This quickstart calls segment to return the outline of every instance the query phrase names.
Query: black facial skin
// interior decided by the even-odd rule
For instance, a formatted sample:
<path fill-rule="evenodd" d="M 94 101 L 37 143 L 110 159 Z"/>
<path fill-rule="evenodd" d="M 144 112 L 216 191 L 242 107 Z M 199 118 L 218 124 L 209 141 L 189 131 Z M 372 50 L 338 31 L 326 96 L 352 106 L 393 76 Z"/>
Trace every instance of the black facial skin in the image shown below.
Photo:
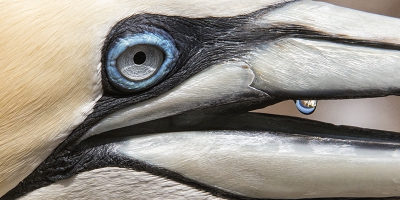
<path fill-rule="evenodd" d="M 347 39 L 321 33 L 302 26 L 286 24 L 275 24 L 267 29 L 254 26 L 251 22 L 272 10 L 285 5 L 286 3 L 269 7 L 246 15 L 224 18 L 202 18 L 196 19 L 148 14 L 135 15 L 121 21 L 114 26 L 106 38 L 102 53 L 102 82 L 104 93 L 103 97 L 96 104 L 93 111 L 82 124 L 77 127 L 63 143 L 59 145 L 49 157 L 33 172 L 17 186 L 0 199 L 14 199 L 34 190 L 60 180 L 68 178 L 80 172 L 108 166 L 115 166 L 143 170 L 158 175 L 168 177 L 210 192 L 215 195 L 230 198 L 246 198 L 230 194 L 189 180 L 173 172 L 163 169 L 153 167 L 139 161 L 126 158 L 109 151 L 110 147 L 105 144 L 88 147 L 88 142 L 76 145 L 76 141 L 80 138 L 92 127 L 106 116 L 114 112 L 137 103 L 156 97 L 170 90 L 192 76 L 211 66 L 231 60 L 239 60 L 249 52 L 259 45 L 282 38 L 310 38 L 318 40 L 329 40 L 338 43 L 400 50 L 400 46 L 389 44 Z M 144 91 L 133 93 L 127 93 L 119 90 L 110 83 L 104 66 L 109 49 L 115 41 L 127 34 L 141 33 L 145 31 L 156 32 L 162 30 L 168 33 L 172 37 L 179 52 L 179 57 L 174 68 L 163 81 Z M 237 104 L 233 101 L 232 105 L 228 110 L 248 110 L 273 104 L 286 98 L 278 95 L 271 95 L 273 99 L 267 101 L 258 97 L 249 98 L 247 102 L 250 105 Z"/>

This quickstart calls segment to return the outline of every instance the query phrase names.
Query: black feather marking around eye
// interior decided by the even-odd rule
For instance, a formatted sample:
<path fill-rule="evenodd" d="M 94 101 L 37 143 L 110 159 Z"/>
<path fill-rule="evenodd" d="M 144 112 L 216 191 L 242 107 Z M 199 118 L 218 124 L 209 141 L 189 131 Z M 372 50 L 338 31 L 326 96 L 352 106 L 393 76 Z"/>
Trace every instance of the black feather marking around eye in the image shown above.
<path fill-rule="evenodd" d="M 104 43 L 102 51 L 102 82 L 104 93 L 103 97 L 97 102 L 92 113 L 88 116 L 86 120 L 75 129 L 64 142 L 59 145 L 54 151 L 40 166 L 15 188 L 4 196 L 4 200 L 8 197 L 17 198 L 33 190 L 74 175 L 80 166 L 66 166 L 69 158 L 76 157 L 74 149 L 77 141 L 92 127 L 109 114 L 140 102 L 159 96 L 175 87 L 192 76 L 213 65 L 232 60 L 239 60 L 249 52 L 253 50 L 261 43 L 265 43 L 281 38 L 305 38 L 319 40 L 328 40 L 344 44 L 400 50 L 400 46 L 351 39 L 329 35 L 301 26 L 290 24 L 273 24 L 266 28 L 255 27 L 251 25 L 254 20 L 271 10 L 281 7 L 287 4 L 278 4 L 249 14 L 232 17 L 218 18 L 200 18 L 196 19 L 173 16 L 166 16 L 150 14 L 140 14 L 129 17 L 117 23 L 110 31 Z M 163 80 L 152 87 L 145 90 L 133 93 L 126 93 L 115 88 L 110 82 L 104 68 L 107 52 L 117 39 L 126 35 L 138 33 L 146 31 L 155 33 L 158 29 L 168 33 L 173 39 L 179 54 L 174 68 Z"/>

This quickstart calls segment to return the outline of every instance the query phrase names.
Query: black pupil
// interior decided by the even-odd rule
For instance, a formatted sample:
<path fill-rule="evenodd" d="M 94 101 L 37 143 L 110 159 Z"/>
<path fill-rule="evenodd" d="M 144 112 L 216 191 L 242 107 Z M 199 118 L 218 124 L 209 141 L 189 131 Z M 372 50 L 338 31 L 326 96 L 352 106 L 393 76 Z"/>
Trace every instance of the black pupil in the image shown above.
<path fill-rule="evenodd" d="M 134 56 L 133 61 L 134 59 L 134 63 L 138 65 L 143 64 L 146 60 L 146 54 L 143 52 L 137 52 Z"/>

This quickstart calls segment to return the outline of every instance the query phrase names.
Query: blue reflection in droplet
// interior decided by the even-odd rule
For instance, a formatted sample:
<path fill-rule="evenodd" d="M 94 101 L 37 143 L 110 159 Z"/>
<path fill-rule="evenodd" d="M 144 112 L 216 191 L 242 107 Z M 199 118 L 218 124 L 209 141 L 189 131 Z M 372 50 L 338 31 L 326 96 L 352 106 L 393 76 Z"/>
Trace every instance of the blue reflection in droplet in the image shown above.
<path fill-rule="evenodd" d="M 317 104 L 317 100 L 296 100 L 296 106 L 299 111 L 303 114 L 308 115 L 313 113 L 316 109 Z"/>

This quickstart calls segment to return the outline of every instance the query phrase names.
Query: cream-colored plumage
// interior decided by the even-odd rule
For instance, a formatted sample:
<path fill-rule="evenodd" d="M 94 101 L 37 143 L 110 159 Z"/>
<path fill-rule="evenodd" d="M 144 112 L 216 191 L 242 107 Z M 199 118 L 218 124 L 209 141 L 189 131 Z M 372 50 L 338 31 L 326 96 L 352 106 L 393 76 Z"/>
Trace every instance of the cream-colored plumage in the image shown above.
<path fill-rule="evenodd" d="M 78 125 L 91 113 L 93 106 L 102 94 L 100 72 L 100 52 L 105 37 L 113 25 L 120 20 L 131 15 L 144 12 L 168 15 L 178 15 L 190 17 L 223 16 L 231 16 L 248 13 L 284 0 L 265 0 L 255 2 L 249 5 L 247 1 L 233 1 L 229 0 L 210 1 L 205 4 L 201 0 L 189 1 L 177 0 L 169 1 L 155 0 L 149 1 L 117 0 L 83 1 L 51 1 L 47 0 L 17 1 L 1 0 L 0 5 L 1 9 L 0 16 L 0 117 L 0 197 L 15 186 L 38 166 L 71 132 Z"/>
<path fill-rule="evenodd" d="M 36 168 L 69 133 L 90 113 L 96 101 L 101 95 L 99 68 L 100 39 L 96 41 L 82 36 L 92 29 L 96 28 L 89 25 L 94 21 L 83 21 L 79 23 L 71 18 L 85 15 L 83 11 L 75 13 L 68 9 L 73 7 L 66 5 L 50 5 L 56 2 L 35 2 L 37 3 L 2 1 L 0 5 L 1 9 L 0 14 L 0 59 L 0 78 L 2 83 L 0 87 L 0 159 L 0 196 L 13 187 Z M 57 9 L 57 6 L 65 6 L 65 9 Z"/>
<path fill-rule="evenodd" d="M 91 113 L 96 102 L 102 95 L 100 68 L 101 52 L 105 39 L 112 27 L 123 19 L 136 14 L 147 13 L 194 18 L 203 17 L 227 17 L 250 13 L 277 3 L 287 2 L 290 0 L 261 0 L 252 2 L 237 0 L 194 0 L 190 1 L 178 0 L 152 0 L 146 1 L 128 0 L 68 1 L 35 0 L 29 1 L 0 1 L 0 85 L 0 198 L 26 177 Z M 353 88 L 367 90 L 376 86 L 380 91 L 391 86 L 396 89 L 399 84 L 397 77 L 399 54 L 395 50 L 366 48 L 343 44 L 333 45 L 307 39 L 295 39 L 287 38 L 257 46 L 254 51 L 243 58 L 247 64 L 245 68 L 240 64 L 236 71 L 242 77 L 246 77 L 245 88 L 252 82 L 251 86 L 268 94 L 271 85 L 279 85 L 284 79 L 278 77 L 276 83 L 265 84 L 273 78 L 259 79 L 265 74 L 278 76 L 272 72 L 284 69 L 284 75 L 289 77 L 290 81 L 277 89 L 293 85 L 288 91 L 292 92 L 299 88 L 306 90 L 314 85 L 316 90 L 326 85 L 327 91 L 336 84 L 322 84 L 318 81 L 300 88 L 296 79 L 309 80 L 309 73 L 298 73 L 291 64 L 294 59 L 280 59 L 278 55 L 285 55 L 285 58 L 299 58 L 299 63 L 311 67 L 309 71 L 314 72 L 321 66 L 308 64 L 306 60 L 317 61 L 329 64 L 329 68 L 340 67 L 337 72 L 350 71 L 335 62 L 343 62 L 347 67 L 359 69 L 368 65 L 369 74 L 361 70 L 356 73 L 337 73 L 336 75 L 344 79 L 330 78 L 340 83 L 338 90 L 346 88 L 348 79 L 357 83 Z M 363 39 L 378 42 L 383 41 L 397 46 L 400 40 L 396 34 L 399 27 L 398 20 L 364 14 L 357 12 L 359 17 L 348 21 L 346 16 L 340 22 L 342 28 L 334 28 L 333 24 L 338 20 L 330 20 L 329 14 L 348 13 L 350 17 L 356 12 L 341 9 L 321 3 L 303 0 L 270 12 L 264 16 L 258 15 L 255 21 L 259 27 L 268 27 L 271 23 L 277 27 L 282 22 L 288 24 L 301 24 L 324 33 L 352 39 Z M 141 105 L 153 105 L 157 98 L 137 104 L 105 117 L 100 124 L 106 127 L 94 133 L 98 134 L 115 124 L 135 124 L 135 120 L 150 116 L 145 113 L 155 113 L 153 119 L 161 118 L 162 111 L 168 112 L 164 103 L 138 115 L 132 122 L 133 115 L 127 112 Z M 385 74 L 381 75 L 381 62 L 377 59 L 363 59 L 364 55 L 371 55 L 385 57 Z M 239 83 L 232 75 L 235 71 L 231 63 L 225 63 L 227 78 Z M 205 184 L 213 185 L 203 179 L 212 180 L 203 174 L 193 177 L 187 172 L 187 176 Z M 356 22 L 367 17 L 376 20 L 366 20 L 375 23 L 360 24 L 354 32 L 348 30 L 355 27 Z M 182 105 L 177 101 L 170 101 L 171 107 L 175 105 L 179 112 L 170 112 L 168 116 L 184 111 Z M 212 177 L 222 169 L 227 173 L 230 169 L 222 164 L 223 168 L 208 171 Z M 386 75 L 388 83 L 369 81 L 371 77 L 375 79 Z M 160 164 L 140 155 L 132 155 L 154 165 Z M 360 191 L 369 190 L 369 186 L 374 187 L 374 181 L 368 186 L 355 191 L 355 196 L 360 196 Z M 293 46 L 302 50 L 306 49 L 308 54 L 303 59 Z M 272 197 L 285 197 L 296 198 L 284 191 Z M 204 103 L 196 94 L 189 99 L 198 104 Z M 233 190 L 216 185 L 229 192 L 244 194 L 240 188 Z M 159 166 L 178 172 L 183 172 L 164 164 Z M 354 62 L 357 58 L 344 63 L 348 57 L 359 57 L 360 62 Z M 336 196 L 336 194 L 324 193 L 314 197 Z M 221 185 L 237 185 L 237 179 Z M 382 196 L 379 191 L 371 191 L 371 196 Z M 255 184 L 254 178 L 250 178 L 247 185 L 254 188 L 250 183 Z M 218 85 L 225 85 L 227 81 L 220 79 Z M 211 93 L 203 92 L 207 98 L 213 97 Z M 116 114 L 123 122 L 112 119 Z M 181 96 L 194 91 L 189 88 Z M 322 13 L 326 15 L 320 19 L 314 20 Z M 338 54 L 335 49 L 342 49 L 343 54 Z M 367 88 L 361 88 L 366 82 L 370 83 Z M 130 115 L 123 119 L 119 113 Z M 173 158 L 173 156 L 162 156 L 158 153 L 161 158 Z M 203 85 L 205 91 L 213 87 Z M 398 195 L 396 189 L 389 194 Z M 186 87 L 183 82 L 177 89 Z M 394 59 L 386 59 L 390 53 Z M 223 92 L 218 92 L 217 96 L 222 97 Z M 199 145 L 204 148 L 211 143 Z M 102 123 L 111 118 L 110 123 Z M 216 181 L 230 179 L 224 177 Z M 332 185 L 322 185 L 329 189 Z M 147 149 L 143 147 L 143 152 L 148 153 Z M 299 183 L 308 189 L 307 184 Z M 282 173 L 277 169 L 279 178 Z M 344 194 L 338 189 L 339 196 Z M 305 8 L 314 8 L 312 12 Z M 122 152 L 130 156 L 127 150 Z M 372 33 L 379 26 L 379 31 Z M 265 59 L 266 54 L 272 58 Z M 364 78 L 363 74 L 371 75 Z M 393 157 L 398 156 L 397 150 Z M 358 53 L 352 53 L 355 48 Z M 260 184 L 265 179 L 261 177 Z M 258 163 L 262 159 L 255 159 Z M 179 163 L 172 159 L 172 163 Z M 304 163 L 318 163 L 310 161 Z M 390 182 L 392 176 L 388 174 Z M 252 194 L 245 195 L 259 197 Z M 240 92 L 234 89 L 229 91 Z M 296 163 L 295 167 L 302 166 Z M 282 52 L 285 48 L 290 50 Z M 311 166 L 306 168 L 314 170 Z M 187 108 L 192 108 L 188 103 Z M 187 156 L 193 157 L 194 153 Z M 221 90 L 229 88 L 225 86 Z"/>

